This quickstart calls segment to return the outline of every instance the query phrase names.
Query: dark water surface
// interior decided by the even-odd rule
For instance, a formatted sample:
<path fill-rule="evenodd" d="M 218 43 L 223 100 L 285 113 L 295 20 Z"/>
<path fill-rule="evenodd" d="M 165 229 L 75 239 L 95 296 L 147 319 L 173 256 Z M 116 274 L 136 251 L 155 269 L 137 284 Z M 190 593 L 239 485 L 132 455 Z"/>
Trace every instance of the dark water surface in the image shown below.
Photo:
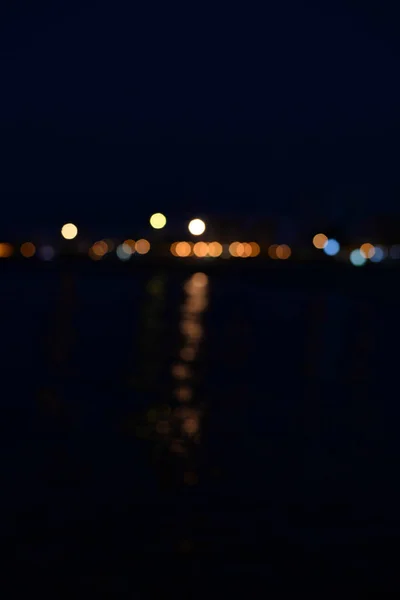
<path fill-rule="evenodd" d="M 249 592 L 252 586 L 276 584 L 283 589 L 295 581 L 335 588 L 342 585 L 393 591 L 396 553 L 392 552 L 399 535 L 398 432 L 400 410 L 398 389 L 399 297 L 393 274 L 352 284 L 350 280 L 321 285 L 310 272 L 282 285 L 265 274 L 208 274 L 144 271 L 139 274 L 106 274 L 47 270 L 28 273 L 2 272 L 0 322 L 2 341 L 0 347 L 2 369 L 1 420 L 2 537 L 9 567 L 71 592 L 99 589 L 142 596 L 159 591 L 185 591 L 186 597 L 204 597 L 218 583 L 231 593 L 242 575 Z"/>

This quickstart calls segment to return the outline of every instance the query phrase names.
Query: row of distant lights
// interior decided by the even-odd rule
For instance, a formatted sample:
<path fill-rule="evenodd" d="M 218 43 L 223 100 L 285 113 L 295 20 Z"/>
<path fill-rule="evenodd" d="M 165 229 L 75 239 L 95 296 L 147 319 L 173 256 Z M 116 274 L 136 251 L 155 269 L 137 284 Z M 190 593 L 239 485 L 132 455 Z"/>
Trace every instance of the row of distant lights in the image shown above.
<path fill-rule="evenodd" d="M 354 249 L 349 256 L 350 262 L 355 266 L 362 266 L 369 260 L 374 263 L 378 263 L 385 259 L 388 255 L 387 249 L 378 245 L 375 246 L 368 242 L 361 244 L 360 248 Z M 329 256 L 333 256 L 339 253 L 340 249 L 340 244 L 334 239 L 329 239 L 325 234 L 319 233 L 314 236 L 313 240 L 313 244 L 317 249 L 321 249 Z M 396 245 L 391 247 L 390 254 L 391 258 L 397 259 L 400 258 L 400 246 Z"/>

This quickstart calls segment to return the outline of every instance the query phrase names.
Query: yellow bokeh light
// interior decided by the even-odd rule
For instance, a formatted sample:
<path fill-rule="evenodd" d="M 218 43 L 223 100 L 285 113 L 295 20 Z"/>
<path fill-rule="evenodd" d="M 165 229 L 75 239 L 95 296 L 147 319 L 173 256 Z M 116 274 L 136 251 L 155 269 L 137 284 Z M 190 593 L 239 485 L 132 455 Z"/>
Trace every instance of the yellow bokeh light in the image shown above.
<path fill-rule="evenodd" d="M 200 235 L 205 232 L 206 227 L 205 222 L 200 219 L 196 218 L 196 219 L 191 220 L 188 226 L 189 232 L 193 235 Z"/>
<path fill-rule="evenodd" d="M 192 245 L 187 242 L 181 241 L 183 242 L 178 242 L 175 247 L 175 251 L 177 256 L 180 257 L 189 257 L 192 251 Z"/>
<path fill-rule="evenodd" d="M 10 257 L 13 253 L 13 247 L 11 244 L 7 243 L 0 243 L 0 258 L 6 258 Z"/>
<path fill-rule="evenodd" d="M 30 258 L 34 256 L 36 251 L 36 248 L 34 244 L 30 242 L 26 242 L 21 245 L 20 250 L 21 254 L 26 258 Z"/>
<path fill-rule="evenodd" d="M 73 239 L 77 236 L 78 232 L 77 226 L 72 223 L 66 223 L 68 224 L 64 224 L 61 230 L 61 234 L 63 238 L 69 240 Z"/>
<path fill-rule="evenodd" d="M 222 255 L 223 249 L 222 245 L 219 242 L 215 241 L 208 244 L 208 252 L 211 257 L 218 257 Z"/>
<path fill-rule="evenodd" d="M 161 229 L 165 226 L 167 221 L 165 216 L 161 213 L 154 213 L 150 218 L 150 225 L 155 229 Z"/>
<path fill-rule="evenodd" d="M 279 245 L 276 249 L 276 256 L 280 259 L 284 259 L 282 260 L 288 259 L 291 255 L 291 251 L 290 247 L 285 244 L 281 244 L 283 245 Z"/>
<path fill-rule="evenodd" d="M 318 233 L 320 234 L 316 234 L 313 238 L 313 244 L 315 248 L 319 249 L 323 249 L 327 243 L 328 239 L 326 235 L 322 233 Z"/>
<path fill-rule="evenodd" d="M 150 243 L 145 239 L 141 239 L 136 242 L 135 247 L 137 253 L 143 255 L 148 253 L 150 249 Z"/>
<path fill-rule="evenodd" d="M 198 242 L 194 245 L 193 250 L 193 252 L 197 257 L 202 258 L 207 256 L 208 252 L 208 244 L 204 242 Z"/>
<path fill-rule="evenodd" d="M 375 254 L 375 248 L 372 244 L 368 243 L 363 243 L 360 248 L 360 252 L 363 258 L 367 259 L 371 259 Z"/>

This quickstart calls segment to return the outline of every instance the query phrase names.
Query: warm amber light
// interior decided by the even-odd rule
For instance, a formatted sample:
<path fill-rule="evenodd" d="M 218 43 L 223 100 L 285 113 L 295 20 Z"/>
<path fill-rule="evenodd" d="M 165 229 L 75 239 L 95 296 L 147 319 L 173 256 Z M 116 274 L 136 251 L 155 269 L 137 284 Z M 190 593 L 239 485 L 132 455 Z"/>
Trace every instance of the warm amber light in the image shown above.
<path fill-rule="evenodd" d="M 150 249 L 150 243 L 145 239 L 141 239 L 136 242 L 135 247 L 137 253 L 143 255 L 148 253 Z"/>
<path fill-rule="evenodd" d="M 282 260 L 288 259 L 291 255 L 291 251 L 290 247 L 285 244 L 281 245 L 279 245 L 276 249 L 276 256 L 280 259 L 284 259 Z"/>
<path fill-rule="evenodd" d="M 196 218 L 196 219 L 191 220 L 188 226 L 189 232 L 193 235 L 200 235 L 205 232 L 206 227 L 205 222 L 200 219 Z"/>
<path fill-rule="evenodd" d="M 34 244 L 30 242 L 26 242 L 21 245 L 20 251 L 22 255 L 26 258 L 30 258 L 34 256 L 36 251 L 36 248 Z"/>
<path fill-rule="evenodd" d="M 103 240 L 104 241 L 99 241 L 93 244 L 91 251 L 94 256 L 100 258 L 104 256 L 108 251 L 108 247 L 107 243 Z"/>
<path fill-rule="evenodd" d="M 7 243 L 0 243 L 0 258 L 6 258 L 10 257 L 13 253 L 13 247 L 11 244 Z"/>
<path fill-rule="evenodd" d="M 176 244 L 175 251 L 178 257 L 186 257 L 190 256 L 192 249 L 191 245 L 187 242 L 179 242 Z"/>
<path fill-rule="evenodd" d="M 219 242 L 215 241 L 208 244 L 208 252 L 211 257 L 218 257 L 222 255 L 223 249 L 222 245 Z"/>
<path fill-rule="evenodd" d="M 194 287 L 201 288 L 205 287 L 207 285 L 208 281 L 208 277 L 205 273 L 199 272 L 196 273 L 192 275 L 191 280 L 190 280 Z"/>
<path fill-rule="evenodd" d="M 68 224 L 64 224 L 61 230 L 61 234 L 64 239 L 70 240 L 75 238 L 78 234 L 78 230 L 76 226 L 72 223 L 66 223 Z"/>
<path fill-rule="evenodd" d="M 372 258 L 375 254 L 375 248 L 372 244 L 368 243 L 363 243 L 360 248 L 360 252 L 363 258 L 368 259 Z"/>
<path fill-rule="evenodd" d="M 316 234 L 313 238 L 313 245 L 318 249 L 323 249 L 327 243 L 328 239 L 326 235 L 322 233 L 318 233 L 320 234 Z"/>
<path fill-rule="evenodd" d="M 241 255 L 242 258 L 250 257 L 252 252 L 252 248 L 250 244 L 245 242 L 242 244 L 243 248 Z"/>
<path fill-rule="evenodd" d="M 155 229 L 161 229 L 165 226 L 167 221 L 165 216 L 161 213 L 154 213 L 150 218 L 150 225 Z"/>
<path fill-rule="evenodd" d="M 197 257 L 202 258 L 207 256 L 208 252 L 208 244 L 204 242 L 198 242 L 194 245 L 193 250 L 193 252 Z"/>
<path fill-rule="evenodd" d="M 259 244 L 255 242 L 251 242 L 250 244 L 251 248 L 251 252 L 250 256 L 253 257 L 255 257 L 259 255 L 260 253 L 260 248 Z"/>
<path fill-rule="evenodd" d="M 177 257 L 178 255 L 176 251 L 176 248 L 178 244 L 178 242 L 173 242 L 170 247 L 170 251 L 173 256 Z"/>
<path fill-rule="evenodd" d="M 124 241 L 124 245 L 127 245 L 130 249 L 132 255 L 136 250 L 136 245 L 134 240 L 132 239 L 128 239 Z"/>
<path fill-rule="evenodd" d="M 277 253 L 278 244 L 274 244 L 270 246 L 268 250 L 268 254 L 272 259 L 276 259 L 278 258 Z"/>
<path fill-rule="evenodd" d="M 239 242 L 235 241 L 236 242 L 232 242 L 229 246 L 229 252 L 233 257 L 237 257 L 238 255 L 237 249 L 240 244 Z"/>

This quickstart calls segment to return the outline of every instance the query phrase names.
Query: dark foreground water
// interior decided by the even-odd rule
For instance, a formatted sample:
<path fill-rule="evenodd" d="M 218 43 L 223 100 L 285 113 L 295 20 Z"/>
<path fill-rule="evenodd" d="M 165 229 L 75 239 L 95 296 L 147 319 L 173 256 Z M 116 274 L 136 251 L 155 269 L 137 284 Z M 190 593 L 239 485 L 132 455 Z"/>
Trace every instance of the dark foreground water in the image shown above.
<path fill-rule="evenodd" d="M 298 269 L 280 278 L 261 271 L 199 274 L 149 271 L 118 273 L 45 270 L 2 273 L 0 285 L 1 433 L 1 520 L 4 570 L 13 575 L 13 584 L 31 582 L 38 589 L 70 597 L 95 591 L 138 598 L 177 593 L 189 598 L 239 591 L 250 594 L 307 585 L 335 594 L 338 589 L 397 591 L 397 544 L 399 540 L 399 333 L 397 274 L 336 276 L 334 282 L 320 273 Z"/>

